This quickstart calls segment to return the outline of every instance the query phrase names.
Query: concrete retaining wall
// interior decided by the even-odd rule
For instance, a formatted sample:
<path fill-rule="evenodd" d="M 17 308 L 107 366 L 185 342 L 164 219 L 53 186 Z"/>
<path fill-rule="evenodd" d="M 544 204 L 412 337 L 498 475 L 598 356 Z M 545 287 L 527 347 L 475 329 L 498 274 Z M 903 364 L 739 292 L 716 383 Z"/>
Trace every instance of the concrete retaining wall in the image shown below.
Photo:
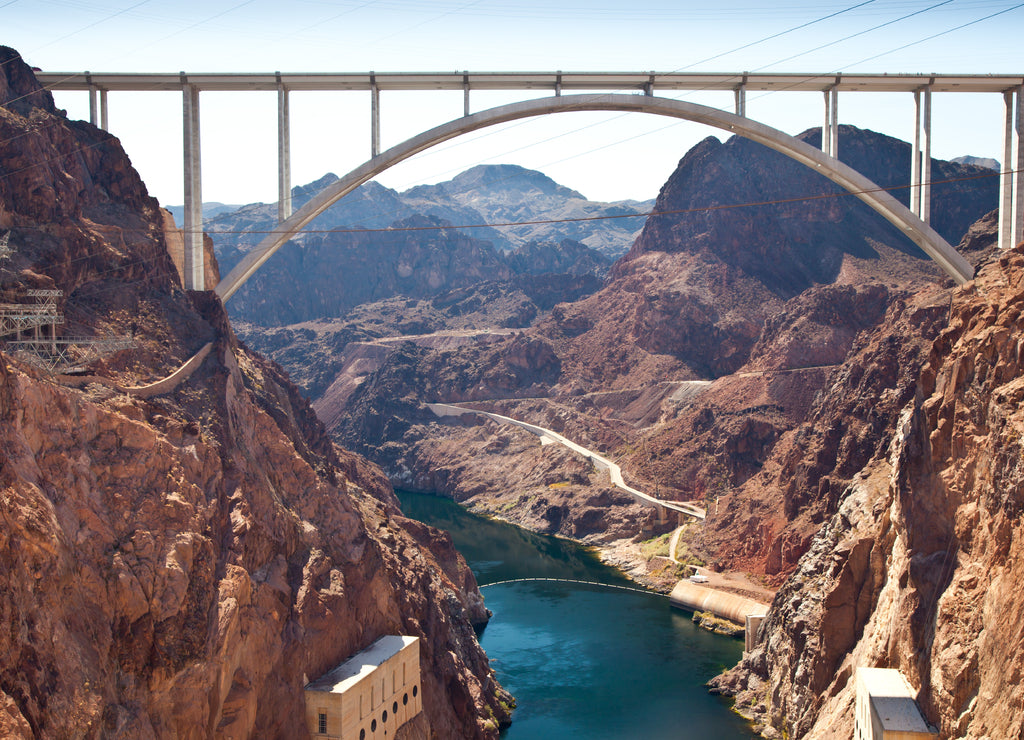
<path fill-rule="evenodd" d="M 746 616 L 754 614 L 766 614 L 768 605 L 734 594 L 715 590 L 684 580 L 674 587 L 670 595 L 671 606 L 692 611 L 710 612 L 716 616 L 736 623 L 745 626 Z"/>

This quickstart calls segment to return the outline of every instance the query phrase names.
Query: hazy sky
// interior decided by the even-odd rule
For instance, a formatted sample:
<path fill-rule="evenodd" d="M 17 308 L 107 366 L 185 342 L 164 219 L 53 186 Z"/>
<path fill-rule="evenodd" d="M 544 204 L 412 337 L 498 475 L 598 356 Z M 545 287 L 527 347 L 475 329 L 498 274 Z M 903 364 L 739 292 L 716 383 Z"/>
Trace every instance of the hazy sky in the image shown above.
<path fill-rule="evenodd" d="M 983 0 L 780 0 L 775 8 L 756 0 L 683 1 L 427 0 L 0 0 L 0 43 L 16 48 L 31 65 L 50 71 L 136 72 L 609 71 L 984 73 L 1024 75 L 1024 3 Z M 572 113 L 521 122 L 450 142 L 386 173 L 378 180 L 397 189 L 442 180 L 478 163 L 515 163 L 540 170 L 593 199 L 652 198 L 689 147 L 716 129 L 645 115 Z M 237 203 L 277 200 L 276 93 L 205 93 L 201 97 L 204 200 Z M 304 184 L 332 171 L 340 176 L 369 158 L 369 93 L 291 93 L 293 184 Z M 181 93 L 110 93 L 109 123 L 153 193 L 164 205 L 182 203 Z M 944 159 L 964 154 L 1000 158 L 1003 108 L 1000 95 L 936 94 L 933 99 L 933 155 Z M 462 92 L 381 94 L 383 150 L 431 126 L 462 116 Z M 910 140 L 913 128 L 912 95 L 845 93 L 839 97 L 839 120 Z M 748 116 L 793 134 L 822 123 L 821 93 L 748 93 Z M 86 93 L 58 93 L 57 103 L 76 119 L 89 116 Z M 538 95 L 479 93 L 470 96 L 473 111 Z M 731 110 L 731 93 L 660 93 Z"/>

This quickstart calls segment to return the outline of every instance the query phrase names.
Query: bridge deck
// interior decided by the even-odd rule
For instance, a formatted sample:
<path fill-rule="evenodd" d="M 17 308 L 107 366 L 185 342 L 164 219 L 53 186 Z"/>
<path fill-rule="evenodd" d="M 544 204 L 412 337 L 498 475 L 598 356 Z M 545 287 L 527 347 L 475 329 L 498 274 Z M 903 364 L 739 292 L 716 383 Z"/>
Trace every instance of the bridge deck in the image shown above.
<path fill-rule="evenodd" d="M 739 73 L 622 72 L 466 72 L 436 73 L 423 72 L 349 73 L 113 73 L 67 72 L 36 72 L 37 79 L 49 90 L 180 91 L 186 83 L 201 90 L 222 91 L 276 90 L 280 86 L 296 91 L 394 90 L 399 91 L 422 90 L 581 90 L 587 91 L 650 90 L 732 91 L 743 87 L 748 91 L 824 91 L 913 92 L 929 85 L 933 92 L 1004 92 L 1024 85 L 1024 75 L 951 75 L 900 74 Z"/>

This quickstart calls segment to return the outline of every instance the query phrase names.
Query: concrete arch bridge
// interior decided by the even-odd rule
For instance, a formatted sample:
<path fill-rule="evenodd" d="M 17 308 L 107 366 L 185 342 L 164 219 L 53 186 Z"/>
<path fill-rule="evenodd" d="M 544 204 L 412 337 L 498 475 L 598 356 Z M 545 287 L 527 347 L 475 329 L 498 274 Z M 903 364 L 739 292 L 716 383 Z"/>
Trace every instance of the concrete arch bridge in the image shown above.
<path fill-rule="evenodd" d="M 710 107 L 673 99 L 631 94 L 595 94 L 547 97 L 500 106 L 454 120 L 420 134 L 376 156 L 329 186 L 284 220 L 235 266 L 214 289 L 225 302 L 280 248 L 294 235 L 343 196 L 395 165 L 435 145 L 486 127 L 530 117 L 573 111 L 637 112 L 672 117 L 706 124 L 727 132 L 740 135 L 769 147 L 813 169 L 850 192 L 900 229 L 960 285 L 973 278 L 973 269 L 966 260 L 921 218 L 873 182 L 836 158 L 787 134 L 745 117 Z M 202 259 L 200 250 L 192 263 Z"/>
<path fill-rule="evenodd" d="M 760 142 L 812 168 L 853 193 L 902 230 L 960 284 L 972 277 L 971 267 L 930 228 L 931 93 L 984 93 L 1001 95 L 1004 103 L 1002 170 L 1000 174 L 1000 247 L 1007 248 L 1024 239 L 1024 75 L 963 75 L 794 73 L 586 72 L 467 72 L 445 73 L 221 73 L 205 74 L 41 72 L 36 76 L 47 89 L 88 91 L 91 122 L 107 128 L 107 92 L 174 91 L 182 92 L 186 251 L 184 283 L 188 289 L 207 290 L 203 277 L 201 169 L 199 138 L 199 100 L 201 91 L 277 91 L 278 103 L 278 142 L 279 230 L 269 236 L 215 288 L 223 300 L 229 298 L 270 255 L 325 208 L 354 188 L 410 156 L 449 139 L 490 126 L 519 119 L 571 111 L 641 112 L 699 122 Z M 289 96 L 290 91 L 368 91 L 371 97 L 371 159 L 338 181 L 293 215 L 291 207 Z M 911 207 L 907 209 L 864 177 L 838 161 L 838 94 L 858 91 L 913 95 L 915 106 L 914 142 L 910 177 Z M 464 91 L 464 115 L 380 153 L 380 92 L 458 90 Z M 746 117 L 746 91 L 824 93 L 822 151 Z M 553 95 L 470 114 L 470 90 L 547 90 Z M 654 95 L 656 90 L 733 92 L 735 113 Z M 565 90 L 588 92 L 563 96 Z M 630 94 L 594 91 L 636 91 Z"/>

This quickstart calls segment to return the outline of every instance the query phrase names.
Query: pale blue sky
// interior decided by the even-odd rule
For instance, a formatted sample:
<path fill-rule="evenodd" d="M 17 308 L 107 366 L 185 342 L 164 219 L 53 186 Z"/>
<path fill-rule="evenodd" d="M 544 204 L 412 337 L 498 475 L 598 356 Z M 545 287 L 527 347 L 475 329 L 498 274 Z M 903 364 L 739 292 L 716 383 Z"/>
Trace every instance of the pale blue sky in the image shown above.
<path fill-rule="evenodd" d="M 0 42 L 18 49 L 29 63 L 48 71 L 143 72 L 555 71 L 716 71 L 967 73 L 1024 74 L 1024 3 L 983 0 L 851 0 L 847 2 L 784 0 L 774 8 L 755 0 L 723 0 L 714 3 L 499 0 L 204 0 L 0 0 Z M 381 183 L 400 189 L 445 179 L 480 162 L 511 162 L 538 169 L 594 199 L 653 198 L 682 155 L 699 139 L 717 132 L 699 125 L 648 116 L 576 113 L 523 122 L 443 145 L 383 175 Z M 203 199 L 237 203 L 276 200 L 276 96 L 272 93 L 202 93 Z M 292 93 L 293 184 L 305 184 L 330 170 L 341 175 L 369 157 L 369 96 L 365 93 Z M 182 202 L 180 93 L 112 93 L 109 97 L 110 130 L 119 137 L 155 196 L 168 205 Z M 1000 157 L 1002 101 L 999 95 L 935 94 L 933 154 L 945 158 L 965 154 Z M 382 93 L 382 146 L 386 149 L 423 129 L 462 115 L 462 93 Z M 839 120 L 909 139 L 914 125 L 911 95 L 841 94 Z M 792 134 L 821 123 L 820 93 L 749 94 L 748 115 Z M 74 117 L 88 116 L 85 93 L 60 93 L 56 100 Z M 731 94 L 673 93 L 685 99 L 731 110 Z M 477 93 L 471 99 L 473 110 L 532 96 Z"/>

